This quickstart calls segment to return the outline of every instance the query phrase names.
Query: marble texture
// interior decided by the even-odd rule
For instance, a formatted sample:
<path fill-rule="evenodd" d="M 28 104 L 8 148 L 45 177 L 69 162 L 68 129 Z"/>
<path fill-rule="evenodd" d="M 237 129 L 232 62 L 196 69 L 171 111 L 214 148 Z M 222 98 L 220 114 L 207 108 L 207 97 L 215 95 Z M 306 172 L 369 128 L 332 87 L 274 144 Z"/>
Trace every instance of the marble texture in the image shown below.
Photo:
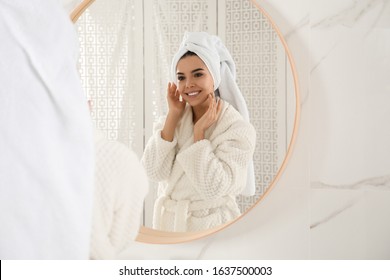
<path fill-rule="evenodd" d="M 311 18 L 311 66 L 310 77 L 311 85 L 310 108 L 312 113 L 311 128 L 311 171 L 311 213 L 310 217 L 311 245 L 310 258 L 315 259 L 390 259 L 390 144 L 390 131 L 387 127 L 390 117 L 388 106 L 390 102 L 390 80 L 387 76 L 390 72 L 390 1 L 373 0 L 345 1 L 322 2 L 318 5 L 312 5 L 310 12 Z"/>
<path fill-rule="evenodd" d="M 248 214 L 225 230 L 208 237 L 187 243 L 168 245 L 156 245 L 137 243 L 121 255 L 122 259 L 390 259 L 390 109 L 390 0 L 299 0 L 285 1 L 281 0 L 257 1 L 270 14 L 284 35 L 295 61 L 299 79 L 301 118 L 297 137 L 292 156 L 286 169 L 270 194 Z"/>

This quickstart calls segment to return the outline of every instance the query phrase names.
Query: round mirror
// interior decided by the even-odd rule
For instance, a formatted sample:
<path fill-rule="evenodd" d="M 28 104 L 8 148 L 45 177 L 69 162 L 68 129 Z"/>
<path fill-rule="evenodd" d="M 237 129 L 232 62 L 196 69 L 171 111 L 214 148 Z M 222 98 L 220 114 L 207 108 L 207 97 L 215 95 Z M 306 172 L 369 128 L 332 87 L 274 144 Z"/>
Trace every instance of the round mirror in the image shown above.
<path fill-rule="evenodd" d="M 92 116 L 97 128 L 106 134 L 107 138 L 121 142 L 130 147 L 141 157 L 145 146 L 153 131 L 153 125 L 159 117 L 167 113 L 166 91 L 171 60 L 177 50 L 186 31 L 202 31 L 219 36 L 230 52 L 236 64 L 237 72 L 237 83 L 246 101 L 250 115 L 250 122 L 256 128 L 257 140 L 253 159 L 255 168 L 256 191 L 254 196 L 237 196 L 236 200 L 243 215 L 258 203 L 272 189 L 288 161 L 296 134 L 299 115 L 299 97 L 296 73 L 291 55 L 281 34 L 266 12 L 255 1 L 245 0 L 241 1 L 227 0 L 204 1 L 147 0 L 143 1 L 127 0 L 101 0 L 91 1 L 85 0 L 73 12 L 71 16 L 76 25 L 80 40 L 81 53 L 79 67 L 83 88 L 92 102 Z M 157 231 L 152 229 L 153 209 L 157 194 L 157 184 L 151 181 L 150 192 L 144 204 L 143 223 L 138 240 L 153 243 L 172 243 L 192 240 L 220 230 L 232 222 L 202 231 L 182 233 Z"/>

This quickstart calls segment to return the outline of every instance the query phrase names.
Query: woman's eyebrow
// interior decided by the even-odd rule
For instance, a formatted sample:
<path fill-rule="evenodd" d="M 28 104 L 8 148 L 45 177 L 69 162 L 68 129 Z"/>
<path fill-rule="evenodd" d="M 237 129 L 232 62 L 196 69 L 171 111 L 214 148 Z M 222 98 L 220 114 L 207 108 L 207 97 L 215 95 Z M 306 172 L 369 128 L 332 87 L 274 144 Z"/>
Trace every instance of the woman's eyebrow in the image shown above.
<path fill-rule="evenodd" d="M 198 71 L 202 71 L 205 69 L 201 68 L 199 68 L 192 70 L 191 73 L 194 73 Z M 181 72 L 177 72 L 177 75 L 183 75 L 185 74 Z"/>
<path fill-rule="evenodd" d="M 194 70 L 190 72 L 193 73 L 199 71 L 205 70 L 202 68 L 196 68 L 198 69 L 194 69 Z"/>

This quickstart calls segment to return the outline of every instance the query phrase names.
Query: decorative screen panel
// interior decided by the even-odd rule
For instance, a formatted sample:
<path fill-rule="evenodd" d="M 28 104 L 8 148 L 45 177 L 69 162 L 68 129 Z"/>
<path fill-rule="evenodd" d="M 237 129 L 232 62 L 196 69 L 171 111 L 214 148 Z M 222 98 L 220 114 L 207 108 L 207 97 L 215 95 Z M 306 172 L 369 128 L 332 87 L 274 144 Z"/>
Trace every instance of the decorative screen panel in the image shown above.
<path fill-rule="evenodd" d="M 85 11 L 76 24 L 81 46 L 79 66 L 82 84 L 87 96 L 92 102 L 92 109 L 91 114 L 97 128 L 106 134 L 107 138 L 111 140 L 117 140 L 134 149 L 142 151 L 142 141 L 135 141 L 140 133 L 136 133 L 136 106 L 140 105 L 135 103 L 135 92 L 137 80 L 135 74 L 138 69 L 135 65 L 136 50 L 132 41 L 135 36 L 136 26 L 135 22 L 136 16 L 134 1 L 130 0 L 98 0 Z"/>
<path fill-rule="evenodd" d="M 250 114 L 250 119 L 256 130 L 257 134 L 257 140 L 254 158 L 254 162 L 256 182 L 256 195 L 252 197 L 246 197 L 242 196 L 238 197 L 238 202 L 242 212 L 251 207 L 265 191 L 272 181 L 278 170 L 278 110 L 278 94 L 277 90 L 278 86 L 277 73 L 277 49 L 280 42 L 276 32 L 272 28 L 268 19 L 248 0 L 241 1 L 233 0 L 226 0 L 224 9 L 226 14 L 225 30 L 222 30 L 226 45 L 235 61 L 237 69 L 237 82 L 247 103 Z"/>

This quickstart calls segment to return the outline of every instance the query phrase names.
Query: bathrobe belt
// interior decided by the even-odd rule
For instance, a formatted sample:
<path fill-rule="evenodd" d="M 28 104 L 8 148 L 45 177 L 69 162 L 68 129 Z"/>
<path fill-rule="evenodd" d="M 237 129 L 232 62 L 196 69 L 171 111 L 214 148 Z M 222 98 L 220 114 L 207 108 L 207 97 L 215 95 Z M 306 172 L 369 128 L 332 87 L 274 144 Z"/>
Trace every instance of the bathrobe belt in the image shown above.
<path fill-rule="evenodd" d="M 222 206 L 227 204 L 232 199 L 227 196 L 214 199 L 196 201 L 186 200 L 173 200 L 166 196 L 162 196 L 156 201 L 155 208 L 156 212 L 154 217 L 158 219 L 158 224 L 160 225 L 161 220 L 160 218 L 164 210 L 175 214 L 174 226 L 174 230 L 178 232 L 185 232 L 187 229 L 187 220 L 191 213 L 191 212 L 205 210 L 222 207 Z"/>

